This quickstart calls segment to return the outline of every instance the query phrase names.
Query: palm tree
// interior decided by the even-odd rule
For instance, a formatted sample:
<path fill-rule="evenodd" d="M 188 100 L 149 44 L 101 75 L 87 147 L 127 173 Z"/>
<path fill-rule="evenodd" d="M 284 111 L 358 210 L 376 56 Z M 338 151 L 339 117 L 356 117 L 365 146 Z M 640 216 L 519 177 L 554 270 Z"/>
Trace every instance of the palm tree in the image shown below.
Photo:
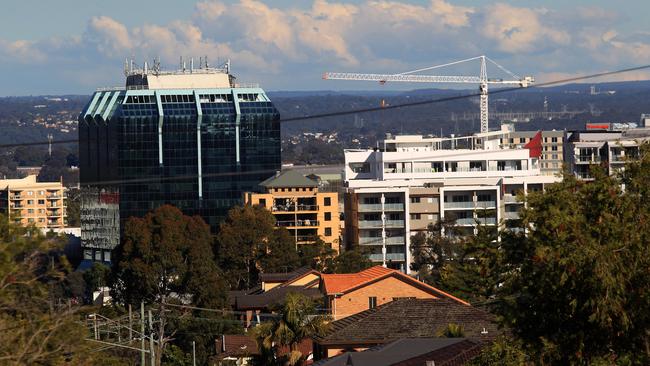
<path fill-rule="evenodd" d="M 253 329 L 253 336 L 256 340 L 261 354 L 259 363 L 265 365 L 283 365 L 292 366 L 301 365 L 306 359 L 307 355 L 303 355 L 299 349 L 299 345 L 303 340 L 316 335 L 324 335 L 328 328 L 328 316 L 315 315 L 315 307 L 313 302 L 305 296 L 297 293 L 288 293 L 281 309 L 281 317 L 275 320 L 263 323 Z M 279 355 L 279 348 L 288 348 L 288 352 Z"/>

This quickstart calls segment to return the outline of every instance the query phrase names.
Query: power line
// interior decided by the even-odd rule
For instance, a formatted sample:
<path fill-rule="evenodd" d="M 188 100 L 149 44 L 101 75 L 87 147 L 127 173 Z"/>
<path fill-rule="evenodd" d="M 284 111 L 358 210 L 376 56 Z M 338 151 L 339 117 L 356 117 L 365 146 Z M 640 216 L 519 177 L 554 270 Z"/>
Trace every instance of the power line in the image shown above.
<path fill-rule="evenodd" d="M 279 122 L 289 122 L 341 116 L 395 109 L 412 107 L 446 102 L 471 98 L 480 97 L 480 93 L 472 93 L 435 99 L 391 105 L 380 107 L 373 107 L 356 109 L 344 111 L 325 113 L 303 116 L 280 119 Z M 533 89 L 579 81 L 614 75 L 636 71 L 650 69 L 650 64 L 611 71 L 610 71 L 562 79 L 531 85 L 526 89 Z M 41 142 L 35 142 L 8 144 L 0 144 L 0 148 L 7 148 L 25 146 L 47 145 L 51 141 L 43 141 Z M 510 92 L 515 91 L 521 91 L 520 87 L 507 88 L 497 89 L 490 92 L 490 95 Z M 79 142 L 79 139 L 67 139 L 69 140 L 52 141 L 51 144 L 62 144 Z"/>

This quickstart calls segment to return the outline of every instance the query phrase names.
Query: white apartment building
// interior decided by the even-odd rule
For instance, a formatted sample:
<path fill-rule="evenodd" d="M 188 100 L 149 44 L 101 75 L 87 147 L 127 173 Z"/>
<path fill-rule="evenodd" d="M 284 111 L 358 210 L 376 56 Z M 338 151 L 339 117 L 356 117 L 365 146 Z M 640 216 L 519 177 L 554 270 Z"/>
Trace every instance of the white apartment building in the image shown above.
<path fill-rule="evenodd" d="M 477 221 L 497 229 L 510 222 L 517 227 L 518 212 L 522 205 L 516 198 L 517 193 L 543 189 L 544 185 L 559 181 L 561 177 L 542 174 L 540 167 L 541 142 L 536 149 L 522 148 L 504 148 L 501 143 L 504 132 L 497 131 L 467 137 L 437 138 L 425 138 L 421 136 L 401 136 L 389 137 L 373 150 L 345 150 L 345 179 L 347 190 L 345 203 L 346 239 L 348 246 L 364 246 L 369 248 L 371 260 L 408 273 L 411 261 L 410 244 L 411 237 L 420 231 L 426 230 L 428 225 L 447 218 L 454 218 L 461 235 L 470 234 L 476 231 Z"/>
<path fill-rule="evenodd" d="M 565 150 L 565 160 L 570 170 L 577 178 L 588 181 L 593 179 L 589 168 L 595 164 L 604 166 L 609 174 L 614 174 L 624 167 L 626 160 L 638 157 L 640 144 L 650 139 L 650 128 L 635 128 L 623 130 L 590 130 L 569 132 Z"/>

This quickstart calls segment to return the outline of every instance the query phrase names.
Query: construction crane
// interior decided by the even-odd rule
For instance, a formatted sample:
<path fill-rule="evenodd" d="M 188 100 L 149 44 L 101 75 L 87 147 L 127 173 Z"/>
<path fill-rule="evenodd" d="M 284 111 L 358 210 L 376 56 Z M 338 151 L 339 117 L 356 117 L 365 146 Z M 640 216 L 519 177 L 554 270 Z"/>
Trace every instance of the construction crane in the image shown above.
<path fill-rule="evenodd" d="M 488 85 L 492 84 L 513 85 L 521 87 L 527 87 L 534 82 L 534 78 L 530 76 L 521 77 L 509 71 L 485 55 L 457 61 L 449 63 L 405 72 L 397 74 L 378 74 L 356 73 L 346 73 L 328 72 L 323 75 L 323 79 L 330 80 L 378 81 L 382 84 L 389 82 L 441 83 L 463 83 L 478 84 L 480 93 L 480 110 L 481 132 L 488 132 Z M 479 60 L 480 60 L 480 72 L 479 76 L 455 76 L 427 75 L 417 74 L 417 73 L 459 64 Z M 513 80 L 495 79 L 489 79 L 487 76 L 487 63 L 488 61 L 513 78 Z"/>

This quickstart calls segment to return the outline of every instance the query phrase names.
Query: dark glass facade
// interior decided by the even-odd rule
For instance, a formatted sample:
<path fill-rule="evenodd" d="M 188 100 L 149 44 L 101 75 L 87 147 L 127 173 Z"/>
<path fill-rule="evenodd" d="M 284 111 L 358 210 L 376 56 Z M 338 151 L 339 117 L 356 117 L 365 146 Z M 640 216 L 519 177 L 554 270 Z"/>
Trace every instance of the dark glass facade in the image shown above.
<path fill-rule="evenodd" d="M 261 88 L 224 88 L 216 89 L 139 90 L 97 91 L 80 117 L 79 127 L 81 186 L 110 187 L 119 191 L 119 208 L 121 220 L 134 216 L 143 216 L 149 211 L 164 204 L 171 204 L 191 215 L 199 214 L 214 229 L 232 206 L 242 203 L 243 192 L 254 190 L 260 182 L 280 169 L 280 115 Z"/>

